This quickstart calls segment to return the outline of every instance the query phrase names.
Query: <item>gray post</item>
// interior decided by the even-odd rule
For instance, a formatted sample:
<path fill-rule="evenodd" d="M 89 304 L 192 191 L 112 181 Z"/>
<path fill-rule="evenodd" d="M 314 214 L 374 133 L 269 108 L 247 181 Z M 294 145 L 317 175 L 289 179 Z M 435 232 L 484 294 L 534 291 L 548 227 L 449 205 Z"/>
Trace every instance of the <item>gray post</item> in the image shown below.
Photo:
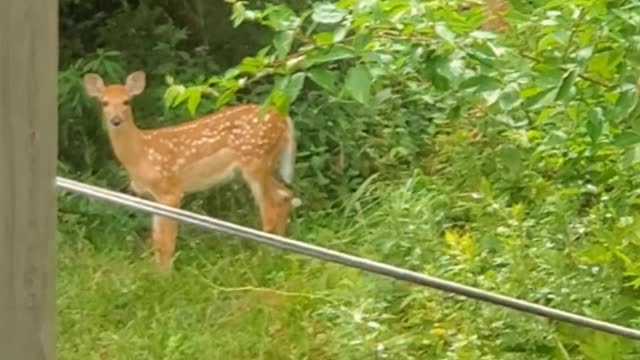
<path fill-rule="evenodd" d="M 58 56 L 58 0 L 3 0 L 0 15 L 0 359 L 23 360 L 51 360 L 55 358 L 55 337 L 54 332 L 55 300 L 54 296 L 56 204 L 54 184 L 57 158 L 57 78 Z"/>

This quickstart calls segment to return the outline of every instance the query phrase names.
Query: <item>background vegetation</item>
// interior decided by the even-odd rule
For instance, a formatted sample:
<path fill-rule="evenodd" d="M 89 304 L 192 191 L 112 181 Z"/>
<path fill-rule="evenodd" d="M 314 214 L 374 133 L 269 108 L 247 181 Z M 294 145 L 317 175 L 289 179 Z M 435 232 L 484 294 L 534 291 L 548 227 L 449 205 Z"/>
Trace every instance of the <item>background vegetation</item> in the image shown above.
<path fill-rule="evenodd" d="M 186 120 L 229 104 L 256 101 L 291 112 L 298 130 L 299 151 L 295 191 L 305 204 L 292 217 L 291 237 L 513 296 L 634 327 L 640 327 L 640 218 L 637 213 L 640 197 L 640 107 L 638 100 L 640 53 L 640 0 L 487 1 L 484 5 L 455 1 L 373 0 L 305 1 L 161 0 L 61 0 L 61 53 L 59 83 L 59 174 L 121 191 L 128 181 L 112 154 L 95 104 L 83 93 L 81 76 L 91 70 L 113 82 L 121 82 L 128 72 L 141 69 L 148 73 L 148 88 L 133 104 L 140 127 L 155 127 Z M 638 359 L 638 343 L 395 282 L 182 226 L 175 276 L 168 279 L 157 276 L 144 245 L 150 227 L 147 215 L 62 193 L 59 198 L 58 351 L 61 359 L 249 359 Z M 239 182 L 189 197 L 184 208 L 255 227 L 257 214 L 245 185 Z"/>

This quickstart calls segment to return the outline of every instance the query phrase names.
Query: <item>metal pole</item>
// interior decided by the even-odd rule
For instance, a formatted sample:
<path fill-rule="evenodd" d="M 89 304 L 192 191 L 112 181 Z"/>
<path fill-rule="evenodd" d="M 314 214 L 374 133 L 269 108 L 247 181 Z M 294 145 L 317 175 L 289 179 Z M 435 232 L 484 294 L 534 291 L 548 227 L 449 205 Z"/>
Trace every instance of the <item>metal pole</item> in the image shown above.
<path fill-rule="evenodd" d="M 211 230 L 216 230 L 246 238 L 277 248 L 315 258 L 339 264 L 388 277 L 486 302 L 513 309 L 519 311 L 573 324 L 579 326 L 626 337 L 636 340 L 640 340 L 640 331 L 536 304 L 437 278 L 404 269 L 301 242 L 223 221 L 164 205 L 151 201 L 89 185 L 80 182 L 58 177 L 55 183 L 59 188 L 109 202 L 120 204 L 135 209 L 172 218 L 179 221 Z"/>

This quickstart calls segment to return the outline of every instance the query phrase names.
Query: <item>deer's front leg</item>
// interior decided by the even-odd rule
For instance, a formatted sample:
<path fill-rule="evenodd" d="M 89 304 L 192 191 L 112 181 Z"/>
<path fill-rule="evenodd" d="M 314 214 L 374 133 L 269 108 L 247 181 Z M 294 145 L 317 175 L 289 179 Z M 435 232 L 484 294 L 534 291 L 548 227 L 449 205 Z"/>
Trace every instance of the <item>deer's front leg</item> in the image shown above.
<path fill-rule="evenodd" d="M 153 248 L 156 262 L 161 271 L 169 272 L 172 268 L 173 256 L 175 251 L 178 229 L 178 225 L 176 221 L 167 217 L 159 215 L 153 215 L 152 236 Z M 182 196 L 181 194 L 172 194 L 157 197 L 157 202 L 169 206 L 179 208 Z"/>

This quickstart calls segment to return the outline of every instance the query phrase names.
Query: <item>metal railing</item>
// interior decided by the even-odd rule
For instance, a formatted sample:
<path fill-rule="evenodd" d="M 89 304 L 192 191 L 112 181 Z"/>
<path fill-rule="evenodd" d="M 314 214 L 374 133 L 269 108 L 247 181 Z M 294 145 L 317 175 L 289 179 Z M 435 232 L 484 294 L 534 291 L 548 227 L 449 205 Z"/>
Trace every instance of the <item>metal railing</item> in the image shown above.
<path fill-rule="evenodd" d="M 629 338 L 640 341 L 640 330 L 621 326 L 525 301 L 419 273 L 401 268 L 305 243 L 201 215 L 137 197 L 108 190 L 61 177 L 56 177 L 56 186 L 60 189 L 150 213 L 164 216 L 209 230 L 214 230 L 248 239 L 283 250 L 334 263 L 399 280 L 490 303 L 522 312 L 531 314 Z"/>

